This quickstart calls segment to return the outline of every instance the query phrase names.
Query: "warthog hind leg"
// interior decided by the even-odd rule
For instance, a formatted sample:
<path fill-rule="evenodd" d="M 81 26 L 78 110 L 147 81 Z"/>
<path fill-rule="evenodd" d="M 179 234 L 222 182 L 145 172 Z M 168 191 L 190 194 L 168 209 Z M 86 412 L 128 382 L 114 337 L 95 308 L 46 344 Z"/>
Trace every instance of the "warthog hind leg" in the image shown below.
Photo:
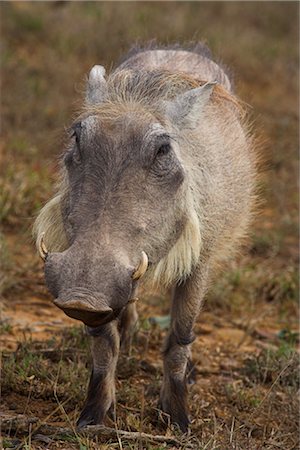
<path fill-rule="evenodd" d="M 120 324 L 121 342 L 121 346 L 125 351 L 129 351 L 136 328 L 137 323 L 138 319 L 138 314 L 136 308 L 136 303 L 130 303 L 122 313 Z"/>
<path fill-rule="evenodd" d="M 76 425 L 81 428 L 87 425 L 102 424 L 107 413 L 112 416 L 114 415 L 115 397 L 115 373 L 119 350 L 119 343 L 120 339 L 116 320 L 112 322 L 99 328 L 88 328 L 88 332 L 92 337 L 92 343 L 91 347 L 93 363 L 93 367 L 89 385 L 87 398 L 83 409 Z"/>

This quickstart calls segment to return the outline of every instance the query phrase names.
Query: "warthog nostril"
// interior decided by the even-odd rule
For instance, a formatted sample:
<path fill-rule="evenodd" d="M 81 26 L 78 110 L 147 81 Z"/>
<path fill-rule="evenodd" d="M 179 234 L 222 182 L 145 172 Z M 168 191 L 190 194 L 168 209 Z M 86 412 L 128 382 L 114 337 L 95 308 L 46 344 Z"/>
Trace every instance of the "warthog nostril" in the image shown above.
<path fill-rule="evenodd" d="M 97 296 L 89 295 L 82 293 L 77 295 L 71 292 L 64 294 L 64 293 L 54 300 L 54 304 L 63 310 L 67 309 L 71 309 L 81 311 L 86 311 L 100 313 L 105 313 L 112 312 L 112 307 L 108 306 L 105 300 L 101 297 L 98 298 Z"/>
<path fill-rule="evenodd" d="M 108 306 L 101 303 L 97 305 L 93 304 L 86 299 L 74 299 L 68 300 L 65 298 L 60 298 L 60 297 L 54 300 L 54 304 L 64 311 L 66 315 L 72 318 L 79 320 L 83 322 L 87 325 L 93 327 L 102 325 L 112 320 L 116 317 L 115 313 L 112 308 Z"/>

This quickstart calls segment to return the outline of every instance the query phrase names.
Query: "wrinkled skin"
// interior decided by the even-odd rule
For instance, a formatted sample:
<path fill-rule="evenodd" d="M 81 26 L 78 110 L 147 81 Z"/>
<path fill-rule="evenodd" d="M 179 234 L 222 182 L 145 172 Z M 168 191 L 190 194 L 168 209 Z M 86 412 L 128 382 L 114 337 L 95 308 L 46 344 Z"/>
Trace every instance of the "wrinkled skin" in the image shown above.
<path fill-rule="evenodd" d="M 171 144 L 171 140 L 164 128 L 156 123 L 142 122 L 136 115 L 122 117 L 114 123 L 105 126 L 98 117 L 89 117 L 74 126 L 75 132 L 74 141 L 64 159 L 68 173 L 71 190 L 65 201 L 63 213 L 70 246 L 65 252 L 49 254 L 45 266 L 47 285 L 56 299 L 55 303 L 69 315 L 91 326 L 101 325 L 107 318 L 117 317 L 121 312 L 133 295 L 135 284 L 131 277 L 138 264 L 142 249 L 148 254 L 150 263 L 154 263 L 161 259 L 175 240 L 185 219 L 175 215 L 177 194 L 182 187 L 184 176 L 184 171 Z M 161 244 L 155 236 L 163 230 L 166 219 L 173 222 L 172 235 L 167 235 Z"/>

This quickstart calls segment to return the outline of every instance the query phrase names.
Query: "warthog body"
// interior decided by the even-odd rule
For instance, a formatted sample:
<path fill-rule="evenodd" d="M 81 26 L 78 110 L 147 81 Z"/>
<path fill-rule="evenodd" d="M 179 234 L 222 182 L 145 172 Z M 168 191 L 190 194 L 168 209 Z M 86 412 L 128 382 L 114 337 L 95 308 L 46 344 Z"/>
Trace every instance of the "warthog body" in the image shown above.
<path fill-rule="evenodd" d="M 221 262 L 231 256 L 246 232 L 254 205 L 255 159 L 252 142 L 242 116 L 242 108 L 233 94 L 229 79 L 223 70 L 211 60 L 201 45 L 190 51 L 179 49 L 154 49 L 135 51 L 105 79 L 105 70 L 96 65 L 89 74 L 84 111 L 73 125 L 69 146 L 65 152 L 60 188 L 57 194 L 42 210 L 35 224 L 35 232 L 44 257 L 46 282 L 55 299 L 54 303 L 70 316 L 83 321 L 92 337 L 93 368 L 86 402 L 77 425 L 102 423 L 106 414 L 113 411 L 115 396 L 114 378 L 120 342 L 127 339 L 137 319 L 135 303 L 131 302 L 138 284 L 142 282 L 173 288 L 170 329 L 164 348 L 164 374 L 160 399 L 161 408 L 186 432 L 188 424 L 186 376 L 191 344 L 194 340 L 193 326 L 212 275 Z M 136 280 L 147 268 L 147 254 L 149 261 L 148 269 L 141 281 Z M 143 270 L 139 263 L 143 254 Z"/>

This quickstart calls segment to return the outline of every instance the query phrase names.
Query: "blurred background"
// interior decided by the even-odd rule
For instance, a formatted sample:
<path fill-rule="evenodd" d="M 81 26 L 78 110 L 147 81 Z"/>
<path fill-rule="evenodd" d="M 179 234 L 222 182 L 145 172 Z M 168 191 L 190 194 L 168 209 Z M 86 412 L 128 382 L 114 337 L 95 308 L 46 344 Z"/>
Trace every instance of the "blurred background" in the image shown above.
<path fill-rule="evenodd" d="M 54 352 L 57 344 L 52 336 L 63 336 L 64 345 L 79 346 L 82 339 L 81 329 L 55 309 L 44 286 L 42 268 L 30 238 L 30 229 L 38 210 L 54 192 L 59 158 L 63 148 L 64 132 L 82 101 L 86 75 L 94 64 L 103 64 L 109 71 L 132 45 L 154 39 L 163 44 L 202 40 L 207 43 L 216 59 L 230 69 L 238 96 L 249 105 L 249 114 L 262 148 L 263 172 L 260 184 L 262 207 L 251 231 L 249 246 L 237 262 L 232 262 L 213 286 L 197 326 L 198 339 L 195 345 L 196 369 L 202 374 L 192 392 L 194 424 L 191 429 L 201 445 L 206 445 L 213 434 L 216 448 L 224 448 L 232 438 L 239 448 L 277 448 L 276 443 L 286 449 L 296 448 L 298 415 L 294 393 L 298 385 L 297 364 L 298 342 L 298 174 L 299 30 L 298 26 L 299 4 L 295 2 L 56 2 L 1 2 L 1 83 L 0 212 L 1 225 L 0 282 L 1 307 L 0 316 L 0 339 L 3 355 L 2 394 L 6 410 L 10 412 L 29 395 L 23 380 L 34 374 L 38 384 L 27 407 L 28 414 L 36 413 L 38 401 L 45 417 L 53 408 L 52 381 L 42 375 L 47 359 L 27 363 L 37 342 L 48 342 L 52 338 Z M 154 296 L 140 306 L 142 346 L 146 338 L 143 358 L 155 368 L 147 374 L 151 393 L 143 392 L 149 404 L 146 416 L 152 417 L 161 365 L 157 367 L 161 339 L 166 331 L 147 322 L 147 316 L 168 314 L 168 302 Z M 123 380 L 119 397 L 124 409 L 140 401 L 140 379 L 145 380 L 139 352 L 132 355 L 136 371 L 129 392 Z M 142 425 L 150 432 L 156 429 L 150 419 L 145 424 L 137 412 L 135 420 L 126 417 L 122 408 L 119 412 L 120 426 L 129 430 Z M 86 384 L 85 359 L 65 362 L 66 373 L 72 372 L 80 386 Z M 74 421 L 85 391 L 69 391 L 71 399 L 65 408 Z M 60 382 L 62 400 L 71 381 L 66 375 Z M 239 417 L 239 428 L 229 437 L 233 417 Z M 15 353 L 16 348 L 22 348 L 23 353 Z M 24 367 L 24 353 L 28 359 Z"/>

